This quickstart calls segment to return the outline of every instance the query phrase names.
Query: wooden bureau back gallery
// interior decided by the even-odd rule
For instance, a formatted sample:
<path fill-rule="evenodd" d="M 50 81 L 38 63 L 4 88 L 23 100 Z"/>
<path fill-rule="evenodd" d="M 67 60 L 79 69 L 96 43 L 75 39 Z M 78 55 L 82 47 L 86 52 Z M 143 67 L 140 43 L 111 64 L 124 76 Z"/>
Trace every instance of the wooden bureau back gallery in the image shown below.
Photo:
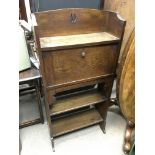
<path fill-rule="evenodd" d="M 71 9 L 64 9 L 35 13 L 36 20 L 37 24 L 34 28 L 35 40 L 40 61 L 40 69 L 43 80 L 44 92 L 45 96 L 46 112 L 49 126 L 52 145 L 54 149 L 54 143 L 53 138 L 83 128 L 96 124 L 100 125 L 101 129 L 105 132 L 106 117 L 112 88 L 114 79 L 116 75 L 116 68 L 126 22 L 115 12 L 97 10 L 95 9 L 69 8 Z"/>

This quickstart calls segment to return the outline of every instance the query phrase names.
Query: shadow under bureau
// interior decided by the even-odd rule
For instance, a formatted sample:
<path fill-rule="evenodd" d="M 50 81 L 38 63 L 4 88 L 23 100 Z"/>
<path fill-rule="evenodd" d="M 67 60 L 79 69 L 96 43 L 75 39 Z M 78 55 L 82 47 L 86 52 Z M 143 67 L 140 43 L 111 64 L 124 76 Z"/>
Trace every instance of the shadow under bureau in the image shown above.
<path fill-rule="evenodd" d="M 116 73 L 116 68 L 123 36 L 125 26 L 125 22 L 117 13 L 92 9 L 76 9 L 73 8 L 69 9 L 64 9 L 35 13 L 36 21 L 37 25 L 34 28 L 35 41 L 40 61 L 40 69 L 42 76 L 45 96 L 46 110 L 52 145 L 54 150 L 54 143 L 53 139 L 58 136 L 83 128 L 96 124 L 100 125 L 101 129 L 105 132 L 106 117 L 113 83 Z"/>

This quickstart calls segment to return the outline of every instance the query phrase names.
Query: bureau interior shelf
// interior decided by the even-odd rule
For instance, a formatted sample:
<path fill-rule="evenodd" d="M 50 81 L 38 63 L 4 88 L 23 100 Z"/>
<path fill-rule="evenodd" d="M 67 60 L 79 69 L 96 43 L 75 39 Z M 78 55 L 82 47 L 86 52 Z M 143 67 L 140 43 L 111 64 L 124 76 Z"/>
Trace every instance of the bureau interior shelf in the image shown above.
<path fill-rule="evenodd" d="M 95 108 L 82 112 L 76 113 L 71 117 L 69 116 L 61 118 L 54 120 L 52 120 L 52 125 L 53 137 L 56 137 L 73 131 L 90 126 L 96 124 L 97 124 L 103 121 L 103 119 Z"/>
<path fill-rule="evenodd" d="M 48 48 L 52 49 L 60 49 L 62 47 L 72 46 L 76 46 L 80 45 L 89 44 L 93 45 L 97 43 L 114 43 L 119 41 L 120 39 L 117 37 L 109 33 L 105 32 L 100 32 L 96 33 L 82 34 L 75 35 L 59 36 L 50 37 L 46 37 L 40 38 L 40 44 L 41 48 L 47 50 Z"/>
<path fill-rule="evenodd" d="M 74 110 L 88 106 L 96 104 L 101 103 L 107 100 L 107 98 L 96 89 L 92 89 L 85 91 L 81 91 L 77 93 L 71 93 L 73 94 L 63 96 L 57 99 L 55 103 L 54 103 L 50 112 L 51 117 L 52 116 L 66 112 L 68 112 L 72 110 Z"/>

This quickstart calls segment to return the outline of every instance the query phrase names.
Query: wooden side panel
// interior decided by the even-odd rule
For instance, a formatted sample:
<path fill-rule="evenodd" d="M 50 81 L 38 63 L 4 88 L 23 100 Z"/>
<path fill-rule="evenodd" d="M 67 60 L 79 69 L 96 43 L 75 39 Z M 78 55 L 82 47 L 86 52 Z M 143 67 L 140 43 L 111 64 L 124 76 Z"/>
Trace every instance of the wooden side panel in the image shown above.
<path fill-rule="evenodd" d="M 116 12 L 111 12 L 109 15 L 108 21 L 107 24 L 107 32 L 108 32 L 121 39 L 121 41 L 123 36 L 124 30 L 124 26 L 126 23 L 124 19 L 118 14 L 114 13 Z"/>
<path fill-rule="evenodd" d="M 124 50 L 126 44 L 130 36 L 132 31 L 135 26 L 135 0 L 105 0 L 104 3 L 104 10 L 109 10 L 118 12 L 127 22 L 126 23 L 125 31 L 122 44 L 120 56 L 121 56 Z"/>

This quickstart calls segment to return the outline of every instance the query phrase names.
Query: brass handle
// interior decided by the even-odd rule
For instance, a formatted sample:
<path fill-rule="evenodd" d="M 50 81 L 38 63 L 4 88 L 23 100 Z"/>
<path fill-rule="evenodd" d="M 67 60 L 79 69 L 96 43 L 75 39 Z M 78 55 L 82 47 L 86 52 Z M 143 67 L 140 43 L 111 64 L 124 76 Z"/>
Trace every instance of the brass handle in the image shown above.
<path fill-rule="evenodd" d="M 85 58 L 86 53 L 84 51 L 81 53 L 81 57 L 84 58 Z"/>

